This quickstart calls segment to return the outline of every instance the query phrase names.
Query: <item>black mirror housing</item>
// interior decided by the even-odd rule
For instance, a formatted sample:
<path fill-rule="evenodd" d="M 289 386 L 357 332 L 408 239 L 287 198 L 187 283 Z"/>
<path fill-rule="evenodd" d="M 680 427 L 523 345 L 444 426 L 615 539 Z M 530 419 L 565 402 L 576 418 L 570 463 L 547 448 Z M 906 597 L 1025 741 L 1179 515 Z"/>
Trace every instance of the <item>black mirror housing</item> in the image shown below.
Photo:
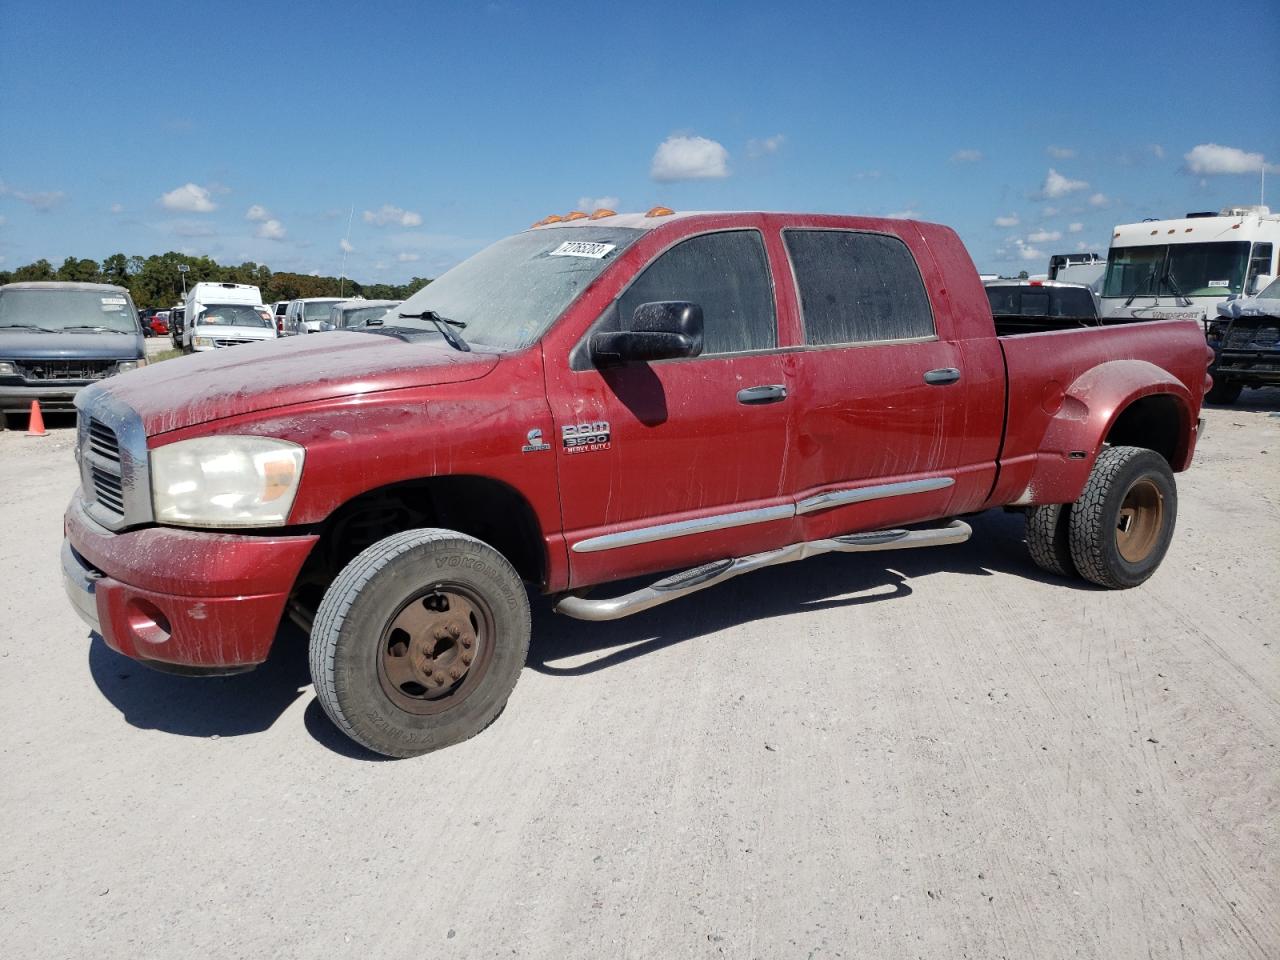
<path fill-rule="evenodd" d="M 641 362 L 698 356 L 703 348 L 703 317 L 700 305 L 681 301 L 641 303 L 634 311 L 629 330 L 594 334 L 590 342 L 592 358 L 598 364 L 613 364 L 629 362 Z"/>

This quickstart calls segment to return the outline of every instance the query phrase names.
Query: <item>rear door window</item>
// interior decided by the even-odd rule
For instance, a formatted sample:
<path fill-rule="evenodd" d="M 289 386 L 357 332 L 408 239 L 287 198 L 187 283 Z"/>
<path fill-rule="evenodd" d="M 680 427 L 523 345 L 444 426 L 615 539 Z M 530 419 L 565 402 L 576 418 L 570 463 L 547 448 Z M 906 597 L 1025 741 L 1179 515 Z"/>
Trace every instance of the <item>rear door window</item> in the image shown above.
<path fill-rule="evenodd" d="M 788 230 L 783 233 L 800 292 L 806 344 L 825 345 L 932 338 L 935 334 L 934 320 L 924 285 L 912 254 L 903 241 L 888 235 L 848 231 Z"/>

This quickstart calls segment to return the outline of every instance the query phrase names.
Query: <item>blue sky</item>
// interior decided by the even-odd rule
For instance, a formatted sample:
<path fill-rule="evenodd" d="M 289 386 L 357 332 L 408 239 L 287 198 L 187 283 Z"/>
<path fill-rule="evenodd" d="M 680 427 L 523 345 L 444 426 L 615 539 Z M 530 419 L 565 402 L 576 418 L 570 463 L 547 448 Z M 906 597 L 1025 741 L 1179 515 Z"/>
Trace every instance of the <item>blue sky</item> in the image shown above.
<path fill-rule="evenodd" d="M 253 259 L 279 270 L 338 273 L 352 210 L 346 273 L 367 282 L 433 276 L 487 243 L 547 215 L 605 198 L 630 211 L 662 203 L 678 209 L 769 209 L 913 216 L 954 226 L 982 270 L 1043 272 L 1048 253 L 1105 248 L 1112 224 L 1259 200 L 1259 163 L 1274 165 L 1270 205 L 1280 209 L 1280 19 L 1275 2 L 1010 4 L 832 3 L 516 3 L 111 4 L 4 1 L 0 49 L 0 269 L 32 261 L 181 250 L 231 262 Z"/>

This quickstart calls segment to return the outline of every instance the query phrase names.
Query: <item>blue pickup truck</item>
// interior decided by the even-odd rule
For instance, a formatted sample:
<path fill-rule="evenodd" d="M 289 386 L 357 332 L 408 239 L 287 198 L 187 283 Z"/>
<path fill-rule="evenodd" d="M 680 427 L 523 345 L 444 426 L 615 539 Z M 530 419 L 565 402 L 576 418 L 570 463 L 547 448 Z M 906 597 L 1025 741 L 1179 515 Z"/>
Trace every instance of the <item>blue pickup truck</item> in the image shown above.
<path fill-rule="evenodd" d="M 1215 384 L 1205 398 L 1212 403 L 1230 404 L 1237 400 L 1243 388 L 1280 385 L 1280 279 L 1276 279 L 1254 297 L 1236 298 L 1224 301 L 1217 306 L 1218 319 L 1208 325 L 1208 341 L 1215 355 L 1210 371 Z"/>

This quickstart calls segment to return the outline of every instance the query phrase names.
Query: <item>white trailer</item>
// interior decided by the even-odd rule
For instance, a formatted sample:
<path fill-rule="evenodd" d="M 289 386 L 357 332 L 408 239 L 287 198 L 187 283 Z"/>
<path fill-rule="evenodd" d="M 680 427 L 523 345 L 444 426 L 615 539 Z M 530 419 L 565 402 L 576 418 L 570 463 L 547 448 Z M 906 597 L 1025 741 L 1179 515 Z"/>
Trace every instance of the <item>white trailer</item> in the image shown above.
<path fill-rule="evenodd" d="M 1100 296 L 1103 318 L 1216 320 L 1218 303 L 1233 297 L 1257 293 L 1280 273 L 1280 218 L 1264 206 L 1228 207 L 1217 213 L 1191 213 L 1182 218 L 1118 225 L 1114 229 Z"/>

